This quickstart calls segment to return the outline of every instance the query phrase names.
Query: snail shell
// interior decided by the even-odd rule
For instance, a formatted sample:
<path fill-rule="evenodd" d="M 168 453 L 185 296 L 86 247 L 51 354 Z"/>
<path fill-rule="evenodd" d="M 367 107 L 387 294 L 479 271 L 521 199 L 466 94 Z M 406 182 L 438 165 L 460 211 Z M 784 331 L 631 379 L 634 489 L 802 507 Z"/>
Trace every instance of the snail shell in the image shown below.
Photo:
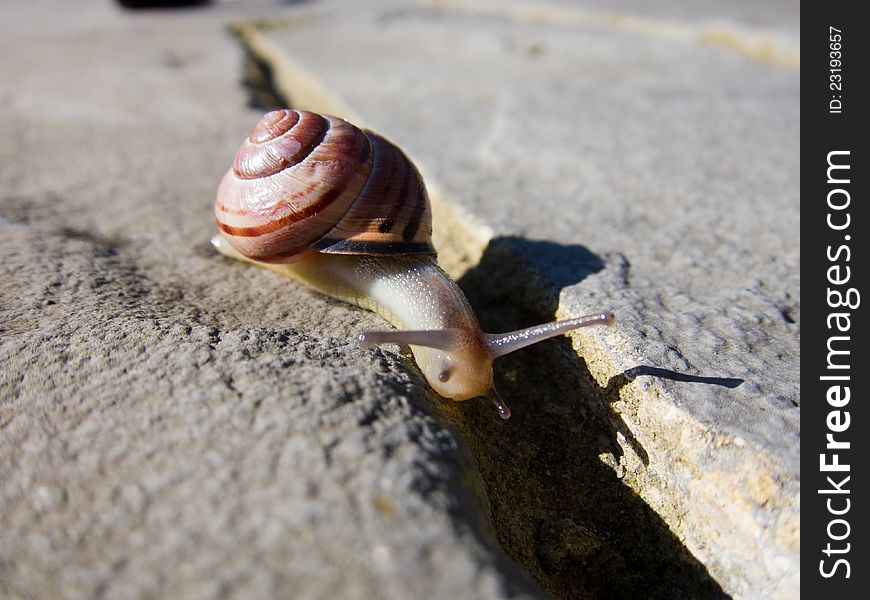
<path fill-rule="evenodd" d="M 266 113 L 253 129 L 238 151 L 232 166 L 223 179 L 218 190 L 215 212 L 218 225 L 229 244 L 244 256 L 260 262 L 287 263 L 299 260 L 312 251 L 330 254 L 372 255 L 381 254 L 434 254 L 431 238 L 431 211 L 425 187 L 417 169 L 400 149 L 376 133 L 362 130 L 339 118 L 300 110 L 285 110 Z"/>

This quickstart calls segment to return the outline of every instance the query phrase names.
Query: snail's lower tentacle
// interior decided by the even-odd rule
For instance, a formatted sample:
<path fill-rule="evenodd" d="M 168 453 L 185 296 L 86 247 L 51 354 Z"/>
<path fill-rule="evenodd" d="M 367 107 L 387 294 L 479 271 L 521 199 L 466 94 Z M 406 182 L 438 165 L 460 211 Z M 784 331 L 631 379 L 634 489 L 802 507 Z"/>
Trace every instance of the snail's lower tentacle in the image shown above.
<path fill-rule="evenodd" d="M 367 349 L 375 345 L 390 343 L 421 346 L 448 351 L 454 351 L 461 345 L 463 337 L 461 331 L 457 329 L 444 329 L 440 330 L 423 330 L 411 331 L 407 330 L 385 331 L 369 331 L 359 334 L 359 341 L 362 348 Z"/>
<path fill-rule="evenodd" d="M 498 411 L 501 418 L 506 420 L 510 418 L 511 412 L 500 396 L 497 392 L 493 386 L 489 391 L 487 395 L 494 403 Z"/>

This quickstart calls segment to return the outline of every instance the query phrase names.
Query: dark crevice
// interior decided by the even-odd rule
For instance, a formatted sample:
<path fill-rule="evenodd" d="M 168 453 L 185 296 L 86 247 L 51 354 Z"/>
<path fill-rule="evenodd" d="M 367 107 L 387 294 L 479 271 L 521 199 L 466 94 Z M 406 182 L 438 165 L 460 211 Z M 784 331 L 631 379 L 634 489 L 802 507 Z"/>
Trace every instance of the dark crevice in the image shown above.
<path fill-rule="evenodd" d="M 501 421 L 486 400 L 478 399 L 462 403 L 440 402 L 442 416 L 464 435 L 483 480 L 497 537 L 506 553 L 529 572 L 552 598 L 728 598 L 720 586 L 674 535 L 659 515 L 598 457 L 611 453 L 618 461 L 623 451 L 616 437 L 619 433 L 645 464 L 650 458 L 611 406 L 631 377 L 622 374 L 603 387 L 597 384 L 566 338 L 554 339 L 501 358 L 495 362 L 496 386 L 514 414 L 509 421 Z M 460 280 L 486 331 L 508 331 L 552 319 L 558 303 L 558 291 L 603 268 L 602 262 L 585 248 L 510 238 L 493 239 L 478 265 Z M 731 386 L 732 381 L 716 382 Z"/>
<path fill-rule="evenodd" d="M 245 41 L 243 26 L 230 29 L 240 42 L 243 52 L 243 59 L 241 84 L 248 94 L 248 104 L 250 108 L 266 111 L 291 107 L 290 99 L 283 93 L 279 89 L 275 82 L 274 75 L 274 70 L 270 63 L 255 53 Z"/>

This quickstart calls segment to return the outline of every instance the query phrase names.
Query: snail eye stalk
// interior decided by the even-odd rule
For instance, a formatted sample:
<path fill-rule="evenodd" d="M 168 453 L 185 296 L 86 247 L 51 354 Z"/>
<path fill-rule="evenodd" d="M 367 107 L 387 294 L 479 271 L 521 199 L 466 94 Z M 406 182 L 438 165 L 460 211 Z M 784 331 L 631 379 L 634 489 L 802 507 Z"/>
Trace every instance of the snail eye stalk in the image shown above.
<path fill-rule="evenodd" d="M 512 332 L 500 334 L 485 334 L 485 340 L 495 359 L 496 358 L 547 339 L 558 336 L 583 327 L 597 325 L 611 325 L 616 322 L 614 315 L 609 310 L 598 313 L 575 318 L 547 323 Z"/>

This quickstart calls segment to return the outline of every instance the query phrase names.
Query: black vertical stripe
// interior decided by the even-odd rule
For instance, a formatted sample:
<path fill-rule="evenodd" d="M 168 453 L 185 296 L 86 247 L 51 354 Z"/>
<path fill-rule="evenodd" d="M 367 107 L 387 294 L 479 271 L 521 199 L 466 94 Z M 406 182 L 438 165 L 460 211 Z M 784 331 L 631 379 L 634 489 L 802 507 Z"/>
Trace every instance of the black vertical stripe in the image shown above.
<path fill-rule="evenodd" d="M 367 160 L 372 149 L 372 141 L 367 132 L 362 132 L 364 133 L 365 141 L 362 151 L 359 157 L 359 164 L 365 164 Z"/>
<path fill-rule="evenodd" d="M 394 172 L 397 170 L 392 168 L 389 180 L 397 181 L 400 175 L 401 179 L 398 191 L 390 208 L 386 216 L 386 223 L 390 226 L 386 231 L 380 230 L 385 233 L 391 231 L 395 225 L 397 219 L 403 208 L 406 208 L 407 197 L 409 193 L 410 177 L 412 170 L 404 156 L 393 148 L 391 148 L 392 153 L 391 164 L 395 165 L 401 169 L 401 174 Z"/>
<path fill-rule="evenodd" d="M 403 240 L 408 241 L 413 240 L 419 229 L 422 217 L 428 203 L 428 198 L 424 187 L 421 180 L 414 167 L 409 164 L 409 169 L 416 184 L 414 189 L 416 202 L 413 212 L 409 221 L 402 232 Z"/>

